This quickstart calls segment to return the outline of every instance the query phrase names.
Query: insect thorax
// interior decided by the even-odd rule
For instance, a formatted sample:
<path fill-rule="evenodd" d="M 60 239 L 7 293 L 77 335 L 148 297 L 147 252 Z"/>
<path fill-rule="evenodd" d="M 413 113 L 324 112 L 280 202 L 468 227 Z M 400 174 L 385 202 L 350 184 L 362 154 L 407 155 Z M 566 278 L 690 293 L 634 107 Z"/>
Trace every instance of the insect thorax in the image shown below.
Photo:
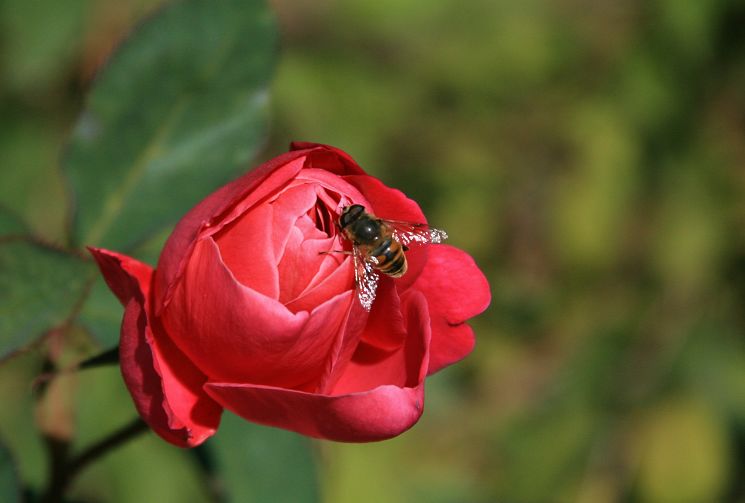
<path fill-rule="evenodd" d="M 348 233 L 356 243 L 364 245 L 370 245 L 374 244 L 379 240 L 381 233 L 381 224 L 376 220 L 366 216 L 364 216 L 349 224 L 348 229 Z"/>

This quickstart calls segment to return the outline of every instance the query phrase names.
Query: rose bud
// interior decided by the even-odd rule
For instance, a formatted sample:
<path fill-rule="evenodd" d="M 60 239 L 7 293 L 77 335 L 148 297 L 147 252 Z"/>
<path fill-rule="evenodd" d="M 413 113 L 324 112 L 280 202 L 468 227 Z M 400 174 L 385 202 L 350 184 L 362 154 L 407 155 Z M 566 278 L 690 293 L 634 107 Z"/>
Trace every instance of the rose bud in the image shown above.
<path fill-rule="evenodd" d="M 376 441 L 396 436 L 411 427 L 422 415 L 425 377 L 465 357 L 474 347 L 474 335 L 466 320 L 482 312 L 491 301 L 487 280 L 468 254 L 447 244 L 413 246 L 405 252 L 409 269 L 398 279 L 381 273 L 375 299 L 369 312 L 360 304 L 355 278 L 355 260 L 339 226 L 339 215 L 348 205 L 359 204 L 377 218 L 426 223 L 417 203 L 365 173 L 349 155 L 333 147 L 296 142 L 290 152 L 269 161 L 210 195 L 182 218 L 165 245 L 155 269 L 128 256 L 102 249 L 90 248 L 107 283 L 125 307 L 120 340 L 120 360 L 123 378 L 141 417 L 164 439 L 183 448 L 198 445 L 217 431 L 223 407 L 248 420 L 319 438 L 353 442 Z"/>

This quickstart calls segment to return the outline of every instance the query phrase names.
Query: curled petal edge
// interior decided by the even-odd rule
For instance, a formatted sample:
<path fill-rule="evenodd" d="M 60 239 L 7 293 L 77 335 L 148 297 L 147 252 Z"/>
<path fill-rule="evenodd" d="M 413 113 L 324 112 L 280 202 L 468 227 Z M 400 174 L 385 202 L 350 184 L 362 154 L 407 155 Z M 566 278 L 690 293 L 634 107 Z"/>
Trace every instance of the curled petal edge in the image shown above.
<path fill-rule="evenodd" d="M 219 425 L 222 408 L 207 396 L 200 387 L 206 379 L 167 339 L 156 343 L 147 307 L 152 276 L 152 268 L 132 258 L 103 249 L 89 248 L 111 289 L 125 306 L 119 349 L 122 375 L 138 412 L 145 422 L 159 435 L 168 442 L 180 447 L 194 447 L 213 435 Z"/>
<path fill-rule="evenodd" d="M 336 396 L 322 395 L 272 387 L 246 384 L 216 383 L 207 383 L 204 388 L 217 402 L 245 419 L 262 424 L 291 430 L 311 437 L 346 442 L 370 442 L 394 437 L 404 432 L 416 423 L 423 411 L 424 386 L 422 382 L 416 388 L 403 388 L 392 385 L 380 386 L 367 392 Z"/>
<path fill-rule="evenodd" d="M 189 211 L 176 226 L 165 245 L 158 264 L 155 281 L 159 285 L 155 292 L 157 311 L 170 302 L 170 296 L 174 287 L 173 283 L 179 278 L 192 249 L 194 243 L 201 231 L 224 219 L 227 213 L 240 202 L 244 210 L 283 186 L 292 179 L 303 169 L 318 168 L 341 175 L 364 175 L 365 173 L 348 154 L 336 148 L 320 144 L 296 142 L 291 147 L 290 151 L 263 164 L 217 190 Z"/>
<path fill-rule="evenodd" d="M 492 300 L 488 281 L 471 256 L 461 250 L 449 245 L 442 244 L 430 247 L 428 263 L 411 289 L 423 293 L 428 302 L 431 321 L 432 336 L 429 369 L 428 374 L 430 375 L 464 358 L 474 349 L 475 339 L 473 330 L 465 321 L 485 311 Z"/>
<path fill-rule="evenodd" d="M 412 427 L 422 415 L 424 402 L 424 382 L 429 361 L 429 349 L 430 333 L 426 302 L 422 296 L 416 295 L 420 302 L 411 302 L 407 317 L 407 323 L 410 328 L 411 341 L 400 349 L 404 354 L 418 359 L 418 369 L 415 386 L 401 386 L 393 384 L 381 384 L 369 390 L 338 394 L 320 394 L 260 385 L 208 382 L 205 386 L 206 392 L 222 405 L 247 420 L 270 426 L 286 429 L 312 437 L 344 442 L 371 442 L 395 437 Z"/>

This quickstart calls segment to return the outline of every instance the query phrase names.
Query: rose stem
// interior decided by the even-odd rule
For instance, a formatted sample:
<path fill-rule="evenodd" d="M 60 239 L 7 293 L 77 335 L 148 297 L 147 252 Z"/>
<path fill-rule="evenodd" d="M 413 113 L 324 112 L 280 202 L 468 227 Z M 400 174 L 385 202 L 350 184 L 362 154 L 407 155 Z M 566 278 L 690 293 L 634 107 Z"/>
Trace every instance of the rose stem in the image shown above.
<path fill-rule="evenodd" d="M 44 497 L 40 500 L 44 503 L 58 503 L 62 501 L 64 493 L 74 478 L 90 464 L 106 454 L 113 449 L 149 430 L 148 426 L 139 417 L 128 424 L 92 445 L 75 457 L 69 458 L 68 453 L 69 446 L 66 442 L 61 446 L 59 441 L 51 438 L 47 439 L 50 452 L 50 479 Z"/>
<path fill-rule="evenodd" d="M 72 366 L 56 370 L 51 362 L 46 362 L 44 371 L 35 378 L 32 382 L 32 389 L 42 392 L 48 382 L 60 375 L 77 372 L 84 370 L 96 368 L 101 366 L 118 364 L 119 360 L 119 346 L 113 348 L 98 354 L 79 363 Z"/>

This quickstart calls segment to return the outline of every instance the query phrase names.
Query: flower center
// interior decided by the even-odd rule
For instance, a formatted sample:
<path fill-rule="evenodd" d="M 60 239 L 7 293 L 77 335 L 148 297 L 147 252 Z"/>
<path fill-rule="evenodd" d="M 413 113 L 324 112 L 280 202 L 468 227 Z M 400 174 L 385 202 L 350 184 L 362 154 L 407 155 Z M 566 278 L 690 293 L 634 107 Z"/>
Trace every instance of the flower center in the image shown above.
<path fill-rule="evenodd" d="M 307 213 L 308 216 L 317 228 L 328 236 L 335 236 L 338 230 L 336 225 L 337 217 L 334 213 L 333 214 L 325 203 L 319 199 L 314 206 L 309 209 Z"/>

